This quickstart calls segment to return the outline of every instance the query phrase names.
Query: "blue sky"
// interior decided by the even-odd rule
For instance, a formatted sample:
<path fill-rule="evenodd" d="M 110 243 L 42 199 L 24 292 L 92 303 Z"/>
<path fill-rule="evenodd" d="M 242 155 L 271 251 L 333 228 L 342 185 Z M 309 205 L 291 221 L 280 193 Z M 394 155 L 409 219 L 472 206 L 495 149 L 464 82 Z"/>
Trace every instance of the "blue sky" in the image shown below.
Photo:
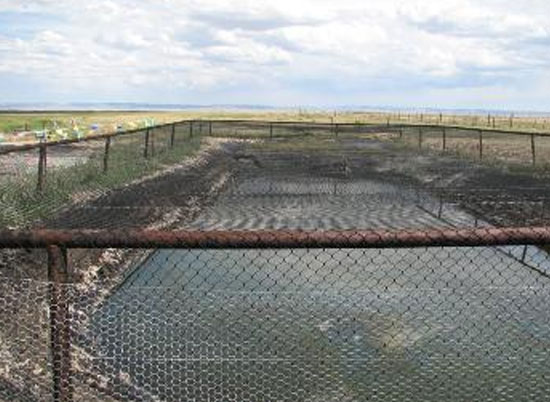
<path fill-rule="evenodd" d="M 0 103 L 17 102 L 131 102 L 209 104 L 258 104 L 280 106 L 384 105 L 388 106 L 533 110 L 550 111 L 550 2 L 539 0 L 486 0 L 482 2 L 466 0 L 223 0 L 0 0 Z"/>

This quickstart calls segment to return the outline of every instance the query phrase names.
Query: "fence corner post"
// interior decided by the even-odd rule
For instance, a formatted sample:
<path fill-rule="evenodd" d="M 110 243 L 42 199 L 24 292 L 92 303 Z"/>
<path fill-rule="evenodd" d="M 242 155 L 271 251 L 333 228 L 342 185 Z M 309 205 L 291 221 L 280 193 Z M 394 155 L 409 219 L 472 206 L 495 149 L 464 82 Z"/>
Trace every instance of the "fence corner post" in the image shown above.
<path fill-rule="evenodd" d="M 53 379 L 53 400 L 67 402 L 72 400 L 71 370 L 71 321 L 69 305 L 68 272 L 67 252 L 66 249 L 58 246 L 47 246 L 48 262 L 48 279 L 50 286 L 49 311 L 50 315 L 50 339 Z"/>

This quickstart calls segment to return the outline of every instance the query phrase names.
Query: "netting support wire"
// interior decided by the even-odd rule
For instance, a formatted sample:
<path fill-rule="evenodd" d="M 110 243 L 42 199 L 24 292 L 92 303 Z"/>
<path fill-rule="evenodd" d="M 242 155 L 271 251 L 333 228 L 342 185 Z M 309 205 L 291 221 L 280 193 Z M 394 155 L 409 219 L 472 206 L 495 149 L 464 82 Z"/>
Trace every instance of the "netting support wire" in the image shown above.
<path fill-rule="evenodd" d="M 69 306 L 68 289 L 67 285 L 68 281 L 68 272 L 67 253 L 66 249 L 58 246 L 47 246 L 48 262 L 48 274 L 50 286 L 49 314 L 50 316 L 50 337 L 52 370 L 53 374 L 53 400 L 63 402 L 72 400 L 71 371 L 71 343 L 70 324 L 71 320 Z"/>
<path fill-rule="evenodd" d="M 37 190 L 41 193 L 44 189 L 45 185 L 45 180 L 47 164 L 47 145 L 45 142 L 41 142 L 39 149 L 38 168 Z"/>

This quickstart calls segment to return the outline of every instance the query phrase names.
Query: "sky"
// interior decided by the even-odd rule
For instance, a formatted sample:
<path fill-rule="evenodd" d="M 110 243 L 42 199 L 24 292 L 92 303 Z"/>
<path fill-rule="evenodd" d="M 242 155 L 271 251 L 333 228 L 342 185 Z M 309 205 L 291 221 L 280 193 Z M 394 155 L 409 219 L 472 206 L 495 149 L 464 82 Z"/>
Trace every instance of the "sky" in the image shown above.
<path fill-rule="evenodd" d="M 136 0 L 0 0 L 0 103 L 39 102 L 130 102 L 196 104 L 256 104 L 288 107 L 309 106 L 326 107 L 352 105 L 550 111 L 550 1 L 544 0 Z"/>

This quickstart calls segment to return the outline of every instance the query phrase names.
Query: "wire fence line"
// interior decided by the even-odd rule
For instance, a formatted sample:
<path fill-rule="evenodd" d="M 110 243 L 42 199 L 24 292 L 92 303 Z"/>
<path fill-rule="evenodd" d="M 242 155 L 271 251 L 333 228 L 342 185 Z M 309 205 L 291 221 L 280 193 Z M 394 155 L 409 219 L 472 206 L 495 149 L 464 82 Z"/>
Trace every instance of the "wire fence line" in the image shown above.
<path fill-rule="evenodd" d="M 387 125 L 354 123 L 325 123 L 278 121 L 223 120 L 199 120 L 178 122 L 141 129 L 71 140 L 6 147 L 0 147 L 0 225 L 13 227 L 28 226 L 46 218 L 68 205 L 91 199 L 176 163 L 199 150 L 202 137 L 221 137 L 249 139 L 281 140 L 296 137 L 315 139 L 335 139 L 352 138 L 363 139 L 365 135 L 395 141 L 420 149 L 453 153 L 488 161 L 498 161 L 515 166 L 534 166 L 540 171 L 546 170 L 550 150 L 550 134 L 527 132 L 471 129 L 455 126 L 391 124 Z"/>
<path fill-rule="evenodd" d="M 0 352 L 0 398 L 10 400 L 174 400 L 391 400 L 542 400 L 549 391 L 548 381 L 549 291 L 549 263 L 543 246 L 550 243 L 550 228 L 516 228 L 427 231 L 241 232 L 36 232 L 0 232 L 0 246 L 46 249 L 48 281 L 1 279 L 0 314 L 2 341 Z M 107 291 L 90 283 L 75 281 L 77 269 L 83 268 L 79 248 L 100 249 L 111 256 L 122 248 L 146 249 L 145 254 L 117 286 Z"/>
<path fill-rule="evenodd" d="M 183 124 L 171 124 L 122 133 L 117 133 L 86 138 L 80 141 L 72 140 L 25 145 L 0 150 L 0 190 L 2 194 L 0 202 L 0 225 L 5 226 L 17 226 L 26 225 L 49 216 L 56 211 L 71 204 L 87 200 L 156 172 L 166 166 L 176 164 L 186 157 L 197 151 L 200 145 L 200 137 L 194 136 L 189 127 Z"/>
<path fill-rule="evenodd" d="M 524 165 L 530 165 L 547 169 L 550 143 L 549 135 L 545 133 L 535 133 L 488 129 L 475 129 L 456 126 L 435 126 L 404 126 L 399 129 L 400 138 L 418 146 L 418 149 L 429 149 L 444 152 L 453 152 L 463 156 L 467 155 L 479 160 L 498 161 L 509 164 Z"/>

